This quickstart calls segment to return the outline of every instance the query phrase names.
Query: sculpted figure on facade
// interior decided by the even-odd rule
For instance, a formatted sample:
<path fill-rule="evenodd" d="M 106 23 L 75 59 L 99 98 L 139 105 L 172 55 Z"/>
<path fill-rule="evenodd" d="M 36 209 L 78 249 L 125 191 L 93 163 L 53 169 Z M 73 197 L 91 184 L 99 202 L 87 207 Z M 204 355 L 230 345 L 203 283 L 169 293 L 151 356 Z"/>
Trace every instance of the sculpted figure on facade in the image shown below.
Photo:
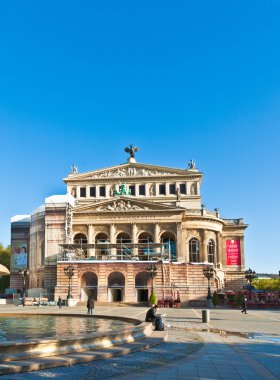
<path fill-rule="evenodd" d="M 89 179 L 92 178 L 92 179 L 105 178 L 115 178 L 129 176 L 129 177 L 134 176 L 146 176 L 144 177 L 151 176 L 174 176 L 174 173 L 169 172 L 165 171 L 155 170 L 145 169 L 147 168 L 138 169 L 132 166 L 130 166 L 126 168 L 118 168 L 117 170 L 105 171 L 101 173 L 92 175 Z"/>
<path fill-rule="evenodd" d="M 138 206 L 134 204 L 131 204 L 128 200 L 127 202 L 123 200 L 117 200 L 119 201 L 114 201 L 113 204 L 110 204 L 106 206 L 100 206 L 95 210 L 100 211 L 107 211 L 105 210 L 114 211 L 120 211 L 139 210 L 147 210 L 149 209 L 147 206 L 143 207 Z"/>

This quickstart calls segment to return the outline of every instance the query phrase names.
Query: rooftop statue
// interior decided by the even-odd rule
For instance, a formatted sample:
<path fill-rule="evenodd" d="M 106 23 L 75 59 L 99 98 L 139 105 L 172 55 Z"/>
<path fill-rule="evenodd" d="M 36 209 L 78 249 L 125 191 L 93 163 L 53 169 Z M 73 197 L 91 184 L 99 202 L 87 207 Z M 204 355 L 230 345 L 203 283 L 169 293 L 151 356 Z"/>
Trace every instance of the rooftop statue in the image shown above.
<path fill-rule="evenodd" d="M 78 172 L 78 166 L 75 164 L 73 164 L 71 168 L 72 172 L 72 174 L 77 174 Z"/>
<path fill-rule="evenodd" d="M 134 148 L 132 144 L 130 144 L 130 146 L 125 148 L 124 151 L 130 154 L 130 158 L 135 158 L 135 152 L 139 151 L 139 149 L 136 145 Z"/>
<path fill-rule="evenodd" d="M 189 169 L 196 169 L 196 165 L 194 160 L 192 158 L 188 163 Z"/>

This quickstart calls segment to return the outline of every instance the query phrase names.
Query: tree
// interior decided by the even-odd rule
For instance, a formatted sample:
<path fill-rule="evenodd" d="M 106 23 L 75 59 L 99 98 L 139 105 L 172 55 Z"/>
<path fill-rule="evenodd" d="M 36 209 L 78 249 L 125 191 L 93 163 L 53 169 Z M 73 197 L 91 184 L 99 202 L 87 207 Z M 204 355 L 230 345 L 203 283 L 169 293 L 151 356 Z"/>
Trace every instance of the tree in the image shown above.
<path fill-rule="evenodd" d="M 0 263 L 9 269 L 10 269 L 10 261 L 11 251 L 10 246 L 9 246 L 5 248 L 4 247 L 0 242 Z M 0 277 L 0 292 L 4 292 L 5 289 L 9 287 L 10 281 L 10 276 L 4 276 Z"/>
<path fill-rule="evenodd" d="M 156 305 L 157 301 L 157 300 L 156 296 L 154 292 L 152 292 L 149 298 L 149 304 L 152 305 Z"/>
<path fill-rule="evenodd" d="M 236 296 L 235 302 L 237 306 L 241 306 L 244 298 L 243 294 L 240 292 L 238 292 Z"/>
<path fill-rule="evenodd" d="M 217 293 L 216 290 L 213 294 L 212 298 L 212 302 L 214 306 L 217 306 L 219 303 L 219 298 Z"/>
<path fill-rule="evenodd" d="M 268 279 L 255 279 L 253 282 L 255 288 L 259 290 L 268 291 L 276 291 L 280 292 L 280 279 L 278 278 L 272 278 Z"/>

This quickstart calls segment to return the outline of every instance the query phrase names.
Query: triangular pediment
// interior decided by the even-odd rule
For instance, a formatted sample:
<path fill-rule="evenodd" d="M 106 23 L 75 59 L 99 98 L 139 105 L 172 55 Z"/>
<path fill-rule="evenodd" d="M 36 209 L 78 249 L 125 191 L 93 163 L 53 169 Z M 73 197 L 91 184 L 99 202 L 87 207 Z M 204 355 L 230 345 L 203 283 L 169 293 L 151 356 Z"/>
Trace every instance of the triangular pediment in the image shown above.
<path fill-rule="evenodd" d="M 63 179 L 66 183 L 68 182 L 89 181 L 101 179 L 116 179 L 122 181 L 126 179 L 137 178 L 143 178 L 147 179 L 149 177 L 153 178 L 160 177 L 173 177 L 180 176 L 178 177 L 187 176 L 202 176 L 197 170 L 185 169 L 179 169 L 161 166 L 152 165 L 148 164 L 134 163 L 128 163 L 92 171 L 79 174 L 77 173 L 73 173 L 69 174 L 67 178 Z"/>
<path fill-rule="evenodd" d="M 129 197 L 116 197 L 112 199 L 104 201 L 98 202 L 88 205 L 78 205 L 73 209 L 74 213 L 87 213 L 120 212 L 158 212 L 162 211 L 169 212 L 167 211 L 178 212 L 183 212 L 184 210 L 183 208 L 165 205 L 147 201 L 140 201 Z"/>

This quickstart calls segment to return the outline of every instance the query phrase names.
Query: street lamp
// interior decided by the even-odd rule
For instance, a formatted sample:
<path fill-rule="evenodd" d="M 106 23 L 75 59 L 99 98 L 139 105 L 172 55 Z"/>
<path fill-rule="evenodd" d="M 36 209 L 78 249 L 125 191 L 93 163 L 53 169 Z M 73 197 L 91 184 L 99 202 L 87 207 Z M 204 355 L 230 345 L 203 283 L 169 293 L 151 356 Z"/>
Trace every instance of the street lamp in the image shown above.
<path fill-rule="evenodd" d="M 151 293 L 153 293 L 153 280 L 155 275 L 157 271 L 157 267 L 153 264 L 150 265 L 144 269 L 147 269 L 145 270 L 149 272 L 151 279 Z"/>
<path fill-rule="evenodd" d="M 207 266 L 207 267 L 203 269 L 203 273 L 206 278 L 207 278 L 208 282 L 208 289 L 207 300 L 211 300 L 212 299 L 210 283 L 211 278 L 213 277 L 215 272 L 213 267 L 209 266 Z"/>
<path fill-rule="evenodd" d="M 71 292 L 72 278 L 74 275 L 74 269 L 73 265 L 70 265 L 66 267 L 65 266 L 64 271 L 65 275 L 68 277 L 69 281 L 68 292 L 67 299 L 71 299 L 73 298 Z"/>
<path fill-rule="evenodd" d="M 20 270 L 19 270 L 18 274 L 23 278 L 23 289 L 22 296 L 25 297 L 26 285 L 26 280 L 29 274 L 29 272 L 28 268 L 24 268 Z"/>
<path fill-rule="evenodd" d="M 248 283 L 249 281 L 249 288 L 250 296 L 251 294 L 252 286 L 252 282 L 257 276 L 256 277 L 256 272 L 249 268 L 249 269 L 245 271 L 245 277 L 247 281 Z M 251 295 L 250 297 L 251 299 Z"/>

